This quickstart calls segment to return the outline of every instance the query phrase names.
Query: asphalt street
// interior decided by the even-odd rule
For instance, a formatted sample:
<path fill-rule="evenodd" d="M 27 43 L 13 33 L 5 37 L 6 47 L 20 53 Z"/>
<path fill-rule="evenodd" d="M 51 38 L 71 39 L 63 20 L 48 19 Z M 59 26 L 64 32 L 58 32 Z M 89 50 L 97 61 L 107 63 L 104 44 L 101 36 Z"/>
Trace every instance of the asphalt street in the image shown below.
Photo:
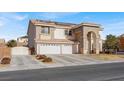
<path fill-rule="evenodd" d="M 124 79 L 124 63 L 109 63 L 105 64 L 90 65 L 84 66 L 74 66 L 66 67 L 50 68 L 40 69 L 32 70 L 28 70 L 14 71 L 4 72 L 0 72 L 0 81 L 123 81 Z"/>

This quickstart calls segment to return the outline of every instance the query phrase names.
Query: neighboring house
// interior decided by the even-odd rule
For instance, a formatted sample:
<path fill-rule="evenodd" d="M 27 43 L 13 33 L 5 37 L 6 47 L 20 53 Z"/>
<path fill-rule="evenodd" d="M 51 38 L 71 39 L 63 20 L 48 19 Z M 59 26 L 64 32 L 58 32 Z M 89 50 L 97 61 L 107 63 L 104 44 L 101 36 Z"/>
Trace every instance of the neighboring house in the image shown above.
<path fill-rule="evenodd" d="M 5 39 L 0 39 L 0 46 L 5 46 Z"/>
<path fill-rule="evenodd" d="M 123 34 L 119 36 L 119 51 L 123 51 L 124 53 L 124 34 Z"/>
<path fill-rule="evenodd" d="M 76 54 L 80 53 L 81 54 L 85 54 L 94 53 L 99 54 L 102 48 L 101 40 L 99 32 L 102 31 L 101 25 L 92 23 L 87 23 L 75 24 L 59 22 L 50 21 L 38 20 L 30 20 L 29 23 L 28 30 L 27 35 L 28 33 L 28 46 L 31 48 L 35 48 L 36 55 L 37 54 L 73 54 L 77 53 Z"/>
<path fill-rule="evenodd" d="M 27 46 L 28 42 L 28 36 L 24 36 L 17 38 L 17 46 Z"/>

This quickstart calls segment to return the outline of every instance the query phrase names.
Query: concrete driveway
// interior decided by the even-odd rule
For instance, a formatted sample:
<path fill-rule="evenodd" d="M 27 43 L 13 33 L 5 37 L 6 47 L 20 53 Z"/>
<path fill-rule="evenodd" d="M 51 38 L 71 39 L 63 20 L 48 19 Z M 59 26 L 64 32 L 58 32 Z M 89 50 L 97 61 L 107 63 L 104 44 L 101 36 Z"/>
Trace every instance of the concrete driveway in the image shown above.
<path fill-rule="evenodd" d="M 88 57 L 76 54 L 73 54 L 69 55 L 47 55 L 49 56 L 54 59 L 52 60 L 56 63 L 63 64 L 61 65 L 68 66 L 80 65 L 84 65 L 88 64 L 86 65 L 90 64 L 94 64 L 99 62 L 100 63 L 99 61 Z"/>
<path fill-rule="evenodd" d="M 72 66 L 87 65 L 96 64 L 111 63 L 109 62 L 99 61 L 86 56 L 76 54 L 72 54 L 70 55 L 47 55 L 47 56 L 52 58 L 53 59 L 53 63 L 44 63 L 37 60 L 33 57 L 30 55 L 24 55 L 12 56 L 11 64 L 5 67 L 3 67 L 1 68 L 0 66 L 0 71 L 9 71 L 22 70 L 35 69 L 48 68 L 63 67 L 68 66 Z"/>
<path fill-rule="evenodd" d="M 12 59 L 11 66 L 14 67 L 24 67 L 29 68 L 38 67 L 42 66 L 40 67 L 44 67 L 42 63 L 43 62 L 38 62 L 33 59 L 30 55 L 25 55 L 23 56 L 19 55 L 17 56 L 13 56 Z"/>
<path fill-rule="evenodd" d="M 105 61 L 93 59 L 93 58 L 86 55 L 78 54 L 71 54 L 67 55 L 46 55 L 50 57 L 51 57 L 56 64 L 60 64 L 62 66 L 71 66 L 86 65 L 99 64 L 110 63 L 114 63 L 123 62 L 124 60 L 112 61 Z"/>
<path fill-rule="evenodd" d="M 33 59 L 32 56 L 28 55 L 21 56 L 23 55 L 20 55 L 16 56 L 12 56 L 11 64 L 5 67 L 1 67 L 0 70 L 1 71 L 8 71 L 21 70 L 34 69 L 45 68 L 45 66 L 42 62 L 38 62 Z"/>

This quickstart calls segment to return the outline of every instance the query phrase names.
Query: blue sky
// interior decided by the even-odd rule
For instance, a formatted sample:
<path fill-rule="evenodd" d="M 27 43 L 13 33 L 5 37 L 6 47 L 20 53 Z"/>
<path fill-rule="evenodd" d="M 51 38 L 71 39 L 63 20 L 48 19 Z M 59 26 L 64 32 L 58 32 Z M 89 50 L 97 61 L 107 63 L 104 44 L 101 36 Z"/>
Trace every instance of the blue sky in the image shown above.
<path fill-rule="evenodd" d="M 29 19 L 36 19 L 49 20 L 63 22 L 77 23 L 86 22 L 92 22 L 96 23 L 101 24 L 104 29 L 101 33 L 102 38 L 104 39 L 106 35 L 110 34 L 117 35 L 117 36 L 124 33 L 124 13 L 122 12 L 57 12 L 59 13 L 53 12 L 9 12 L 11 13 L 5 12 L 1 12 L 0 15 L 0 38 L 5 38 L 6 40 L 15 39 L 18 37 L 25 35 L 26 35 L 28 26 Z"/>

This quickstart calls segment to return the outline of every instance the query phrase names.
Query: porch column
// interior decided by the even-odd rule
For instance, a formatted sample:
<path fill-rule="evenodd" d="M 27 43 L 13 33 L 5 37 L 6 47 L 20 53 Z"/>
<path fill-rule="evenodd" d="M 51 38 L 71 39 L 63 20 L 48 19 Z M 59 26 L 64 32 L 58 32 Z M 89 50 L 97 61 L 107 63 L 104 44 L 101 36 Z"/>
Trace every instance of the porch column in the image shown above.
<path fill-rule="evenodd" d="M 84 38 L 83 39 L 83 54 L 88 54 L 88 42 L 86 37 Z"/>
<path fill-rule="evenodd" d="M 96 54 L 99 54 L 100 49 L 99 48 L 99 38 L 97 38 L 96 41 Z"/>

